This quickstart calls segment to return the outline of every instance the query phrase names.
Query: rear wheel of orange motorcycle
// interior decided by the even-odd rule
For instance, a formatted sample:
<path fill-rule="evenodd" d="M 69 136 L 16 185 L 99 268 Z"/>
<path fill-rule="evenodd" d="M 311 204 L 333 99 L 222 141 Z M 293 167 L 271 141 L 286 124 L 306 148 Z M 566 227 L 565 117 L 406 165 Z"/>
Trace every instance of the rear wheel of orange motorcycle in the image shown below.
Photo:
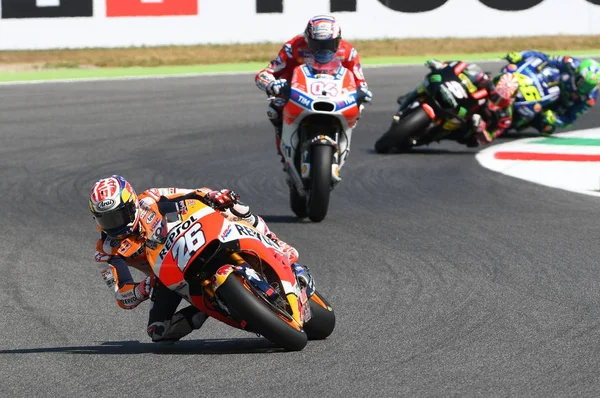
<path fill-rule="evenodd" d="M 311 319 L 304 324 L 304 330 L 307 335 L 309 340 L 321 340 L 326 338 L 334 331 L 336 320 L 334 310 L 324 297 L 317 291 L 315 291 L 310 300 Z"/>
<path fill-rule="evenodd" d="M 243 282 L 234 275 L 230 275 L 227 279 L 217 290 L 217 295 L 226 305 L 234 319 L 243 325 L 245 329 L 260 334 L 272 342 L 290 351 L 297 351 L 301 350 L 306 346 L 308 338 L 305 332 L 299 328 L 295 322 L 288 320 L 285 316 L 278 314 L 276 309 L 268 302 L 257 294 L 253 293 L 251 286 Z"/>

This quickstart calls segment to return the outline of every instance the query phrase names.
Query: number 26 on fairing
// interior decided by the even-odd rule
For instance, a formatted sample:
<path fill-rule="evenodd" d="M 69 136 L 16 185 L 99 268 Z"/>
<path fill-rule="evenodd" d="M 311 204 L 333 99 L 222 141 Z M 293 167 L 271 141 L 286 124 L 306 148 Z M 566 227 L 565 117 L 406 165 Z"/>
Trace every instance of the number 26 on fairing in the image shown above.
<path fill-rule="evenodd" d="M 173 246 L 172 251 L 173 259 L 176 259 L 178 264 L 178 268 L 183 272 L 191 257 L 206 244 L 206 239 L 201 227 L 202 227 L 200 223 L 196 223 L 182 236 L 177 239 Z"/>

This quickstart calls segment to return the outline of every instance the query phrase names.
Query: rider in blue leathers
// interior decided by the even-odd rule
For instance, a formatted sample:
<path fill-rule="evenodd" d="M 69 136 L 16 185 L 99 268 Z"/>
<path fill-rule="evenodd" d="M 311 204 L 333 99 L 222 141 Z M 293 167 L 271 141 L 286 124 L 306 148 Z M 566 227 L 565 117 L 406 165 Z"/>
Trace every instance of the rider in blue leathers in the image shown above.
<path fill-rule="evenodd" d="M 511 52 L 504 57 L 512 64 L 519 64 L 533 57 L 538 58 L 543 61 L 537 68 L 541 71 L 546 67 L 556 68 L 560 73 L 559 84 L 561 91 L 559 100 L 550 105 L 548 109 L 544 109 L 532 122 L 532 127 L 536 128 L 541 134 L 551 134 L 558 128 L 565 128 L 571 125 L 594 105 L 597 98 L 600 81 L 600 64 L 592 59 L 585 59 L 581 60 L 568 56 L 551 56 L 542 52 L 534 51 Z"/>

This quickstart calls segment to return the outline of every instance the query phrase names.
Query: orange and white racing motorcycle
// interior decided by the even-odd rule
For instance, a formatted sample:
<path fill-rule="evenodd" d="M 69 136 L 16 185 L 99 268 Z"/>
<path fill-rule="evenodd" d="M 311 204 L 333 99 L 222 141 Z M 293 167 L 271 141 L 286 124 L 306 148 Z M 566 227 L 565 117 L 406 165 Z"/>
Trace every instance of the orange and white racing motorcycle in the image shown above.
<path fill-rule="evenodd" d="M 356 86 L 353 73 L 336 60 L 326 64 L 318 64 L 307 58 L 306 63 L 295 68 L 289 92 L 284 95 L 287 101 L 283 109 L 283 124 L 280 150 L 283 155 L 290 189 L 290 203 L 292 211 L 300 218 L 308 217 L 313 221 L 318 222 L 324 219 L 328 210 L 330 192 L 341 179 L 340 172 L 349 154 L 352 132 L 359 118 L 362 99 Z M 275 101 L 281 98 L 270 98 Z"/>
<path fill-rule="evenodd" d="M 276 344 L 288 350 L 302 350 L 310 339 L 324 339 L 331 334 L 335 326 L 335 316 L 332 308 L 317 290 L 309 299 L 305 288 L 298 283 L 286 255 L 281 252 L 278 245 L 247 223 L 242 221 L 233 222 L 226 219 L 217 211 L 198 200 L 189 199 L 172 205 L 172 209 L 162 210 L 152 218 L 152 223 L 142 223 L 147 237 L 145 252 L 153 271 L 162 284 L 208 315 L 233 327 L 259 334 Z"/>

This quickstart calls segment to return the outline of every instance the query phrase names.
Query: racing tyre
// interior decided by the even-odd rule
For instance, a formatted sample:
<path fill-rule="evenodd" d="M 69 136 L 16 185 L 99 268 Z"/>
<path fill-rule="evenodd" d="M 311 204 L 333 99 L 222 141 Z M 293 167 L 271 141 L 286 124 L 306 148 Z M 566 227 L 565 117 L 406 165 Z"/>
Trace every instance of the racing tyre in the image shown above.
<path fill-rule="evenodd" d="M 308 213 L 307 212 L 307 203 L 306 198 L 301 196 L 294 187 L 290 187 L 290 205 L 291 209 L 297 217 L 302 218 L 300 219 L 307 217 Z"/>
<path fill-rule="evenodd" d="M 262 335 L 270 341 L 290 351 L 298 351 L 303 349 L 307 343 L 307 335 L 294 322 L 285 320 L 272 309 L 268 303 L 251 292 L 249 285 L 245 286 L 242 281 L 232 274 L 227 279 L 219 288 L 217 292 L 220 298 L 227 306 L 233 318 L 240 323 L 245 324 L 247 329 Z"/>
<path fill-rule="evenodd" d="M 412 148 L 412 142 L 410 142 L 410 137 L 425 130 L 431 122 L 431 120 L 425 110 L 421 106 L 401 119 L 400 121 L 392 123 L 388 131 L 376 141 L 374 148 L 377 153 L 388 153 L 394 148 L 402 152 L 406 152 Z"/>
<path fill-rule="evenodd" d="M 334 331 L 336 319 L 334 311 L 332 307 L 318 291 L 315 291 L 310 300 L 311 319 L 304 324 L 304 330 L 307 335 L 309 340 L 321 340 L 326 338 Z"/>
<path fill-rule="evenodd" d="M 308 217 L 314 222 L 321 222 L 325 217 L 328 210 L 329 199 L 332 182 L 332 175 L 333 147 L 326 145 L 313 145 L 311 149 L 311 157 L 310 176 L 308 200 Z"/>

